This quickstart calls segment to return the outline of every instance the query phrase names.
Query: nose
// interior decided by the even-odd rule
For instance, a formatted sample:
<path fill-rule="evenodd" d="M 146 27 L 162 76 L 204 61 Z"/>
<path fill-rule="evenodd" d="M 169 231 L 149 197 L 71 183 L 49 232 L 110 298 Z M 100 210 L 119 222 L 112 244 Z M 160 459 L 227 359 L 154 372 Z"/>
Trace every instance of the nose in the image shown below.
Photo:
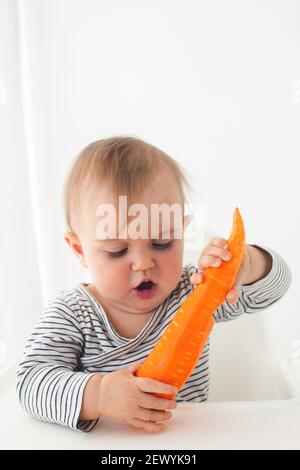
<path fill-rule="evenodd" d="M 134 271 L 146 271 L 154 268 L 155 264 L 155 263 L 151 256 L 146 254 L 147 253 L 139 253 L 141 254 L 136 254 L 134 260 L 131 265 L 131 269 Z"/>

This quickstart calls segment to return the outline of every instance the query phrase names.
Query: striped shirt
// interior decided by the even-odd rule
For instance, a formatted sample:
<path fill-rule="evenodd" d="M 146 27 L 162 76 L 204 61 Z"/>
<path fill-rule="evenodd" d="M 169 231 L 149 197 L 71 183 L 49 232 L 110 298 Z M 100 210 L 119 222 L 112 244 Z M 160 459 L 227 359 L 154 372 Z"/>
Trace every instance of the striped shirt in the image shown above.
<path fill-rule="evenodd" d="M 35 418 L 51 423 L 56 423 L 86 432 L 92 430 L 98 420 L 79 420 L 84 389 L 90 377 L 96 373 L 103 375 L 142 361 L 150 352 L 182 303 L 194 289 L 189 277 L 197 271 L 196 264 L 190 263 L 182 268 L 181 276 L 176 288 L 168 296 L 154 311 L 148 322 L 136 337 L 131 339 L 120 336 L 113 328 L 102 306 L 88 290 L 85 283 L 81 282 L 75 288 L 64 290 L 48 302 L 36 326 L 26 344 L 23 358 L 18 368 L 17 377 L 17 389 L 18 399 L 23 408 Z M 214 312 L 215 322 L 231 321 L 244 313 L 251 314 L 270 306 L 279 300 L 288 290 L 291 280 L 291 272 L 286 262 L 274 251 L 265 247 L 260 247 L 270 253 L 272 260 L 272 270 L 262 279 L 250 285 L 241 287 L 237 303 L 231 305 L 226 301 Z M 176 401 L 202 402 L 207 400 L 209 388 L 209 338 L 202 354 L 189 378 L 177 394 Z"/>

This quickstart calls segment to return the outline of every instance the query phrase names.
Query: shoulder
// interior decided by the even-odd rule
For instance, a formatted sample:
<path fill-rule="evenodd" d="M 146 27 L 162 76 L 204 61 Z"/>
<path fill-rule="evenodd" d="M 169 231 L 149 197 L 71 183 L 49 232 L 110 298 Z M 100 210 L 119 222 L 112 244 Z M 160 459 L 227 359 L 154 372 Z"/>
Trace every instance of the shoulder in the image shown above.
<path fill-rule="evenodd" d="M 90 300 L 89 300 L 88 296 L 85 296 L 80 283 L 74 287 L 62 290 L 55 296 L 49 299 L 44 308 L 43 317 L 50 315 L 55 315 L 63 317 L 69 321 L 82 322 L 82 321 L 86 322 L 87 317 L 93 312 L 93 307 Z"/>

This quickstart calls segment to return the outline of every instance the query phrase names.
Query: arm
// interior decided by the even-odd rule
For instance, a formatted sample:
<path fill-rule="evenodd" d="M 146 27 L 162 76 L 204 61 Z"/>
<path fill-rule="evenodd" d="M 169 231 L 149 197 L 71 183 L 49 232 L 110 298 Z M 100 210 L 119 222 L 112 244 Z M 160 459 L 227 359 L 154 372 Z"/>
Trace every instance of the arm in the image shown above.
<path fill-rule="evenodd" d="M 96 420 L 83 421 L 79 419 L 85 387 L 93 375 L 78 371 L 78 365 L 84 341 L 79 324 L 71 308 L 60 299 L 50 301 L 29 339 L 25 349 L 24 357 L 19 365 L 17 373 L 17 392 L 19 401 L 23 408 L 34 417 L 49 422 L 60 424 L 84 431 L 90 431 L 96 424 Z"/>
<path fill-rule="evenodd" d="M 250 285 L 262 279 L 267 276 L 270 272 L 272 268 L 273 263 L 272 256 L 269 252 L 257 246 L 247 245 L 248 250 L 250 259 L 250 268 L 247 276 L 242 285 Z"/>
<path fill-rule="evenodd" d="M 238 299 L 236 303 L 230 303 L 226 300 L 215 312 L 214 317 L 217 322 L 232 320 L 244 313 L 252 314 L 267 308 L 281 299 L 289 289 L 291 282 L 291 272 L 289 267 L 283 258 L 272 249 L 264 247 L 255 246 L 248 247 L 251 249 L 251 268 L 245 284 L 241 285 Z"/>
<path fill-rule="evenodd" d="M 70 307 L 60 299 L 54 299 L 49 305 L 33 332 L 28 342 L 23 359 L 18 368 L 17 392 L 19 400 L 24 409 L 34 417 L 47 422 L 60 424 L 83 431 L 89 431 L 93 429 L 99 417 L 104 416 L 127 422 L 135 427 L 151 431 L 163 430 L 165 426 L 163 422 L 173 416 L 169 410 L 176 408 L 176 401 L 155 397 L 152 393 L 177 393 L 172 386 L 149 379 L 139 378 L 134 376 L 137 365 L 130 366 L 104 375 L 83 373 L 79 371 L 84 342 L 80 324 Z"/>
<path fill-rule="evenodd" d="M 87 383 L 84 391 L 81 410 L 79 418 L 81 420 L 94 420 L 99 418 L 98 402 L 99 398 L 99 391 L 101 383 L 103 377 L 99 375 L 93 375 Z"/>

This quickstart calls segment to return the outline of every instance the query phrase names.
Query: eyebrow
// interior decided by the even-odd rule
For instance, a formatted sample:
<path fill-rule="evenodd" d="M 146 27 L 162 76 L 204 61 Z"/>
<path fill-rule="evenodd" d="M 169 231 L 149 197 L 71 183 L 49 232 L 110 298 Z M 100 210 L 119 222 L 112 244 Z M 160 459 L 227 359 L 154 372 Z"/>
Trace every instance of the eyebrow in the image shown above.
<path fill-rule="evenodd" d="M 95 243 L 111 241 L 121 241 L 126 242 L 127 240 L 128 239 L 111 238 L 99 239 L 94 240 Z M 161 231 L 160 230 L 159 235 L 161 235 L 165 233 L 172 234 L 174 234 L 174 228 L 173 228 L 168 231 L 169 230 Z"/>

